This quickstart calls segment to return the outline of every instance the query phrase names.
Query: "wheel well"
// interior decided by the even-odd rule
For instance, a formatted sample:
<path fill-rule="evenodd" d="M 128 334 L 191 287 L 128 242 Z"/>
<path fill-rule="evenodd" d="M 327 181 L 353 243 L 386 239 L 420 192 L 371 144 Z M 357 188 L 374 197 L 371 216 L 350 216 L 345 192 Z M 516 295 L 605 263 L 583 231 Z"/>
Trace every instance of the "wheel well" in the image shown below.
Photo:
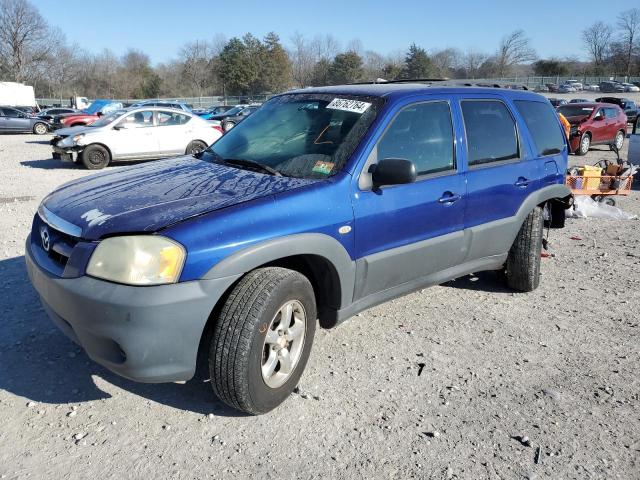
<path fill-rule="evenodd" d="M 82 126 L 86 126 L 86 123 L 80 122 L 76 122 L 78 123 L 74 123 L 69 126 L 71 127 Z"/>
<path fill-rule="evenodd" d="M 255 267 L 253 270 L 260 268 L 276 266 L 297 271 L 309 279 L 313 287 L 320 325 L 324 328 L 330 328 L 335 325 L 333 319 L 336 315 L 330 316 L 330 311 L 339 309 L 341 302 L 341 283 L 337 270 L 329 260 L 321 256 L 310 254 L 305 254 L 281 258 Z M 235 281 L 221 296 L 212 310 L 202 333 L 198 349 L 196 371 L 196 375 L 201 378 L 208 378 L 207 361 L 207 348 L 210 343 L 216 321 L 223 306 L 231 293 L 241 279 L 249 272 L 245 272 L 242 276 Z"/>

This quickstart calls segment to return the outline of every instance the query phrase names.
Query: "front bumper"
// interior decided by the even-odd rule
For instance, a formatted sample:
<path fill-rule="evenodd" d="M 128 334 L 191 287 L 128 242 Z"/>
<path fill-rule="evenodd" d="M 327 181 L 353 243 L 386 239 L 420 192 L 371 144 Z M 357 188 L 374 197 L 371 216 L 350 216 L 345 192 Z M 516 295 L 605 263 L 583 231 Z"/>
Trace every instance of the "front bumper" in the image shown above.
<path fill-rule="evenodd" d="M 138 287 L 117 284 L 85 276 L 77 278 L 61 278 L 53 276 L 38 266 L 31 251 L 31 241 L 27 238 L 25 256 L 28 275 L 42 302 L 44 309 L 56 325 L 70 338 L 84 348 L 90 358 L 117 374 L 135 381 L 155 383 L 188 380 L 194 376 L 199 344 L 205 325 L 214 306 L 226 290 L 238 277 L 226 277 L 217 279 L 186 282 L 169 285 Z"/>
<path fill-rule="evenodd" d="M 71 147 L 59 147 L 54 144 L 53 149 L 52 158 L 60 160 L 65 160 L 74 162 L 78 162 L 77 161 L 82 150 L 82 148 L 77 146 Z"/>

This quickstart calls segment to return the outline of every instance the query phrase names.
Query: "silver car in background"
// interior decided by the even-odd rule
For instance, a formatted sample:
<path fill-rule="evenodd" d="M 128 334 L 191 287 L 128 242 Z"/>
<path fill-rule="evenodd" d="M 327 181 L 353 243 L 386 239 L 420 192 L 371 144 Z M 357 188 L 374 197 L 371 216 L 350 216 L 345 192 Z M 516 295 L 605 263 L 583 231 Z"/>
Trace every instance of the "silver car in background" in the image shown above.
<path fill-rule="evenodd" d="M 205 149 L 217 140 L 222 134 L 220 127 L 214 126 L 191 113 L 171 108 L 153 107 L 141 107 L 115 111 L 87 126 L 66 128 L 55 131 L 51 144 L 53 148 L 53 158 L 77 162 L 81 161 L 87 169 L 100 169 L 105 167 L 112 161 L 153 159 L 188 154 L 195 154 Z"/>

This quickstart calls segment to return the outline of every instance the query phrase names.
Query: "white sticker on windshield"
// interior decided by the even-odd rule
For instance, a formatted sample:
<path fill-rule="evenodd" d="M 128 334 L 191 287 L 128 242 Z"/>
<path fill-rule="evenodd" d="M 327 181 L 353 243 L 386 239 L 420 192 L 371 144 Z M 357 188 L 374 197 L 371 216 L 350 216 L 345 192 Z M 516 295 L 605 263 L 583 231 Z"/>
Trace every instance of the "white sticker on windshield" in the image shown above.
<path fill-rule="evenodd" d="M 361 114 L 365 112 L 371 105 L 371 103 L 356 100 L 336 98 L 328 104 L 326 108 L 347 111 Z"/>

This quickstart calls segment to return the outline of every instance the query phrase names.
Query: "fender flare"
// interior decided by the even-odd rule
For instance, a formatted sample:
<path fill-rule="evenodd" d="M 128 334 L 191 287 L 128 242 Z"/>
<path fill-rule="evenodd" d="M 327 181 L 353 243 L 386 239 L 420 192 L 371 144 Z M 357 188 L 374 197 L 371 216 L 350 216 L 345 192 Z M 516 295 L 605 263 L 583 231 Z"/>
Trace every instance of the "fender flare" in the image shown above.
<path fill-rule="evenodd" d="M 285 236 L 261 242 L 240 250 L 225 258 L 210 269 L 202 278 L 211 279 L 242 275 L 260 266 L 280 259 L 297 255 L 313 255 L 322 257 L 331 263 L 335 269 L 340 280 L 340 288 L 341 294 L 340 303 L 342 307 L 350 304 L 352 300 L 355 280 L 355 263 L 341 243 L 329 235 L 317 233 L 304 233 Z"/>

